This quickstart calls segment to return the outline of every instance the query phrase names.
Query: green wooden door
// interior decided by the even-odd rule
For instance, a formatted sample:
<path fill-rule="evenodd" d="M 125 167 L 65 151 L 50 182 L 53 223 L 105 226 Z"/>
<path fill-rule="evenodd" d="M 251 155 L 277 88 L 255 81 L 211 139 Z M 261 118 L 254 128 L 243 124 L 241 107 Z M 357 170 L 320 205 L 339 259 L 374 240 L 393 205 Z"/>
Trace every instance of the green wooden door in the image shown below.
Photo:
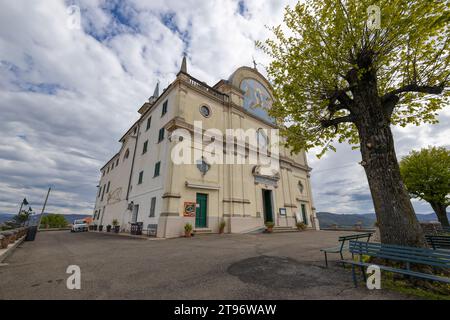
<path fill-rule="evenodd" d="M 303 204 L 301 204 L 301 208 L 302 212 L 303 222 L 307 225 L 308 225 L 307 214 L 306 210 L 306 206 Z"/>
<path fill-rule="evenodd" d="M 196 220 L 195 225 L 198 228 L 206 228 L 207 226 L 207 194 L 205 194 L 197 193 L 196 198 L 197 207 L 196 208 Z"/>
<path fill-rule="evenodd" d="M 262 190 L 263 194 L 263 206 L 265 222 L 273 222 L 273 214 L 272 195 L 272 191 L 270 190 Z"/>

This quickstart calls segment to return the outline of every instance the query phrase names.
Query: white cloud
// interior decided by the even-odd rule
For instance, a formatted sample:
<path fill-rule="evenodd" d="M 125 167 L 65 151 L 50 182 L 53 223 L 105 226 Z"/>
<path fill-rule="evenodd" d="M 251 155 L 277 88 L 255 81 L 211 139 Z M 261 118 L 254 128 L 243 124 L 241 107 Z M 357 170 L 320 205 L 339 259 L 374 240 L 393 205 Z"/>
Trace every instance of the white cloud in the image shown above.
<path fill-rule="evenodd" d="M 136 111 L 151 94 L 157 81 L 164 87 L 172 81 L 177 73 L 183 52 L 187 52 L 189 73 L 210 84 L 227 77 L 240 65 L 251 65 L 253 55 L 262 71 L 269 61 L 267 56 L 255 49 L 254 41 L 266 39 L 271 33 L 264 27 L 281 24 L 284 6 L 295 1 L 267 1 L 247 0 L 239 4 L 238 0 L 187 1 L 169 0 L 132 0 L 128 1 L 84 0 L 75 1 L 17 0 L 3 2 L 0 14 L 0 159 L 0 212 L 17 212 L 20 200 L 26 196 L 34 208 L 39 210 L 49 184 L 54 187 L 49 203 L 49 210 L 70 213 L 92 213 L 100 167 L 120 148 L 117 141 L 138 115 Z M 358 165 L 359 153 L 342 145 L 336 154 L 330 154 L 318 162 L 310 154 L 316 209 L 346 213 L 372 211 L 370 202 L 367 198 L 368 190 L 362 168 Z M 444 144 L 449 134 L 447 114 L 440 126 L 425 126 L 418 129 L 396 130 L 397 150 L 404 155 L 410 148 L 435 144 Z M 70 3 L 81 6 L 82 31 L 67 28 L 67 7 Z M 338 171 L 325 169 L 343 167 Z"/>

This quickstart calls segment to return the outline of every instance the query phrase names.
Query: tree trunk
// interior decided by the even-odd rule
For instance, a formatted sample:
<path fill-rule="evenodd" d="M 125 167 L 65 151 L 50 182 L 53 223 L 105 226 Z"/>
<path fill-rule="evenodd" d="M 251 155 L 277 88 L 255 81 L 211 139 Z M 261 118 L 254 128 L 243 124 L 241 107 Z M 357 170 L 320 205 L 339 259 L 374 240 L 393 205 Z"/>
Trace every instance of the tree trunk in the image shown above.
<path fill-rule="evenodd" d="M 421 247 L 426 247 L 426 242 L 421 228 L 419 224 L 408 194 L 401 179 L 399 166 L 394 147 L 394 143 L 389 120 L 390 116 L 383 108 L 378 94 L 375 75 L 369 73 L 358 81 L 358 86 L 352 91 L 357 108 L 355 124 L 359 133 L 362 164 L 365 170 L 372 197 L 380 232 L 381 243 Z"/>
<path fill-rule="evenodd" d="M 437 203 L 433 202 L 429 202 L 437 216 L 438 220 L 441 224 L 441 226 L 449 227 L 449 221 L 448 219 L 446 210 L 447 206 L 444 204 Z"/>

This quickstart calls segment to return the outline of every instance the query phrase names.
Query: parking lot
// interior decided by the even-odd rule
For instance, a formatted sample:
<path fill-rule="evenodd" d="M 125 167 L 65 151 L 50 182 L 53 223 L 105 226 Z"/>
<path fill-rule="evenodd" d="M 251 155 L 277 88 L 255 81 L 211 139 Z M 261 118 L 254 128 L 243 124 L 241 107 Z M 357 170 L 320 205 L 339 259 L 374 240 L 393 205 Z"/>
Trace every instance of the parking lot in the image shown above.
<path fill-rule="evenodd" d="M 339 235 L 349 233 L 329 231 L 315 231 L 268 234 L 201 235 L 188 239 L 148 240 L 95 232 L 81 233 L 71 233 L 67 231 L 39 232 L 34 242 L 24 242 L 0 267 L 0 299 L 403 299 L 408 297 L 384 290 L 368 290 L 361 284 L 356 290 L 353 286 L 350 272 L 332 262 L 329 269 L 324 268 L 323 256 L 318 249 L 335 245 Z M 81 290 L 69 290 L 66 286 L 67 275 L 66 270 L 69 265 L 78 265 L 81 271 Z"/>

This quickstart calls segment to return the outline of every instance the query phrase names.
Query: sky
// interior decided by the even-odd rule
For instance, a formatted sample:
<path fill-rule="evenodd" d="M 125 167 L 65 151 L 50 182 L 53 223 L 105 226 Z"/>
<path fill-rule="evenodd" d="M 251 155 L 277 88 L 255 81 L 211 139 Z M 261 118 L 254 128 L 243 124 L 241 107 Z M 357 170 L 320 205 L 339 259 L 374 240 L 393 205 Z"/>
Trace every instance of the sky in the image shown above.
<path fill-rule="evenodd" d="M 264 40 L 272 35 L 267 27 L 281 24 L 285 5 L 293 5 L 296 1 L 278 0 L 204 0 L 134 0 L 124 1 L 84 0 L 74 1 L 52 0 L 0 0 L 0 213 L 17 213 L 21 200 L 26 197 L 33 209 L 40 212 L 48 187 L 52 187 L 46 212 L 92 214 L 99 177 L 99 170 L 120 148 L 119 139 L 138 117 L 137 110 L 152 94 L 158 80 L 163 88 L 175 79 L 184 53 L 188 58 L 188 70 L 191 75 L 211 85 L 222 79 L 226 79 L 234 70 L 243 65 L 252 66 L 253 57 L 257 62 L 259 71 L 265 74 L 265 68 L 271 60 L 255 47 L 255 40 Z M 314 203 L 317 210 L 339 213 L 366 213 L 374 211 L 364 171 L 358 163 L 361 159 L 360 153 L 344 144 L 338 146 L 336 153 L 328 153 L 319 160 L 315 155 L 319 151 L 313 150 L 307 154 L 311 168 Z M 398 159 L 410 151 L 431 145 L 448 146 L 450 133 L 450 109 L 440 111 L 439 124 L 394 129 Z M 417 214 L 433 212 L 428 204 L 413 200 Z M 80 8 L 80 28 L 76 28 L 77 24 L 72 4 Z"/>

